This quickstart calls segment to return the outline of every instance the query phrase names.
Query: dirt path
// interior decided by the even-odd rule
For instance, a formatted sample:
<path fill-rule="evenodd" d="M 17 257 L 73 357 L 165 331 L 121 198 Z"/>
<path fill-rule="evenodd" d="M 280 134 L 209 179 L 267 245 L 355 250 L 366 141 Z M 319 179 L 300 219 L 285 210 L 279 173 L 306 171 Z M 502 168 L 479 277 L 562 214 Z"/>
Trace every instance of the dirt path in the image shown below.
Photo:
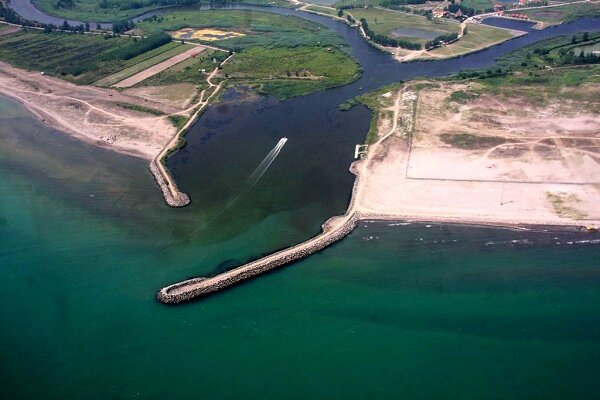
<path fill-rule="evenodd" d="M 177 146 L 181 137 L 197 119 L 204 109 L 217 94 L 222 87 L 222 82 L 215 85 L 212 81 L 218 73 L 220 67 L 230 60 L 236 54 L 232 54 L 217 67 L 212 72 L 207 78 L 206 82 L 210 87 L 203 90 L 200 94 L 198 102 L 188 107 L 183 113 L 196 110 L 183 127 L 175 133 L 167 144 L 156 156 L 151 162 L 150 169 L 155 176 L 163 193 L 165 200 L 169 206 L 176 207 L 182 207 L 190 203 L 188 195 L 180 191 L 175 181 L 162 161 L 169 151 Z M 210 95 L 205 95 L 210 89 Z"/>
<path fill-rule="evenodd" d="M 157 64 L 154 65 L 138 73 L 115 84 L 112 86 L 119 88 L 125 88 L 130 87 L 151 77 L 175 65 L 188 59 L 189 58 L 201 53 L 207 48 L 203 46 L 198 45 L 193 48 Z"/>

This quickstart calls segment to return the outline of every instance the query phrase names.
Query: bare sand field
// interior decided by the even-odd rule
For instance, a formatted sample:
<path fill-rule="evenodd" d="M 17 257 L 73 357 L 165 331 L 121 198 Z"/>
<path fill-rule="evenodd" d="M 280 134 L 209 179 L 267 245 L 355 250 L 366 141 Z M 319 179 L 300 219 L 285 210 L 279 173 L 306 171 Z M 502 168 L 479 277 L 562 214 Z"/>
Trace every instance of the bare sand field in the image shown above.
<path fill-rule="evenodd" d="M 157 96 L 143 96 L 143 92 L 132 92 L 86 86 L 78 86 L 62 80 L 35 72 L 30 72 L 14 68 L 0 61 L 0 93 L 19 101 L 45 124 L 71 135 L 76 138 L 96 146 L 150 160 L 154 158 L 172 138 L 176 131 L 166 115 L 184 111 L 177 101 L 164 100 Z M 164 112 L 166 116 L 158 116 L 135 110 L 135 107 L 146 108 Z"/>
<path fill-rule="evenodd" d="M 127 88 L 135 85 L 175 65 L 203 52 L 206 48 L 202 46 L 196 46 L 191 49 L 152 66 L 136 74 L 113 85 L 114 87 L 121 88 Z"/>
<path fill-rule="evenodd" d="M 464 100 L 471 88 L 462 84 L 444 84 L 414 92 L 408 87 L 392 95 L 396 97 L 395 105 L 380 112 L 379 131 L 380 140 L 371 146 L 367 159 L 359 162 L 360 186 L 356 193 L 356 210 L 363 215 L 395 219 L 411 219 L 510 224 L 600 225 L 600 116 L 596 112 L 600 95 L 600 85 L 586 87 L 591 95 L 584 101 L 550 99 L 541 105 L 517 95 L 511 97 L 483 95 Z M 467 94 L 451 97 L 456 92 Z M 384 102 L 390 104 L 389 93 Z"/>

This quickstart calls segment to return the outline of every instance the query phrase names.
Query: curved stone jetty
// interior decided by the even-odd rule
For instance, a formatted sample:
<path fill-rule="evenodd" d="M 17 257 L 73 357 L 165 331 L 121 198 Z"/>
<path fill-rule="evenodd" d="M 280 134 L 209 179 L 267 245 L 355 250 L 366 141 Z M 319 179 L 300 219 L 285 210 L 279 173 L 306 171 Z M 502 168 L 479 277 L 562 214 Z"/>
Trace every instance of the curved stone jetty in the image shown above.
<path fill-rule="evenodd" d="M 336 216 L 329 219 L 322 225 L 322 233 L 304 242 L 272 254 L 210 278 L 203 277 L 193 278 L 164 287 L 156 294 L 157 300 L 164 303 L 173 304 L 184 302 L 219 291 L 276 268 L 296 261 L 319 251 L 346 236 L 354 230 L 362 216 L 354 207 L 357 191 L 359 187 L 360 176 L 358 165 L 364 161 L 360 160 L 351 164 L 350 170 L 356 177 L 353 187 L 350 203 L 346 212 L 343 216 Z"/>
<path fill-rule="evenodd" d="M 333 217 L 323 225 L 323 233 L 298 245 L 291 247 L 210 278 L 194 278 L 162 288 L 157 294 L 157 299 L 162 302 L 174 304 L 188 301 L 194 298 L 216 292 L 273 269 L 293 262 L 319 251 L 344 237 L 354 230 L 358 220 L 354 214 L 338 217 Z"/>

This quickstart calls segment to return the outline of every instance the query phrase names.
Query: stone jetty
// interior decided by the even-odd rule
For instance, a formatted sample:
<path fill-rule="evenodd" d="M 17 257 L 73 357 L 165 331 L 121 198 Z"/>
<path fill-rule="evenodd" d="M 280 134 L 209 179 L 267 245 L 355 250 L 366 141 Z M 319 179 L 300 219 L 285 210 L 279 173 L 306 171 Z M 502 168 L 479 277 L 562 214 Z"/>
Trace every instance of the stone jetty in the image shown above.
<path fill-rule="evenodd" d="M 169 184 L 165 181 L 164 177 L 156 163 L 161 161 L 154 160 L 150 163 L 149 168 L 162 192 L 165 202 L 171 207 L 177 208 L 186 206 L 190 203 L 190 199 L 187 194 L 179 191 L 176 187 L 172 189 L 170 188 Z"/>
<path fill-rule="evenodd" d="M 352 232 L 356 227 L 359 221 L 363 216 L 355 210 L 354 206 L 360 178 L 357 165 L 364 161 L 360 160 L 351 164 L 350 170 L 356 177 L 353 188 L 351 200 L 346 213 L 342 216 L 336 216 L 329 219 L 322 225 L 322 233 L 304 242 L 272 254 L 210 278 L 202 277 L 194 278 L 164 287 L 157 294 L 157 299 L 161 302 L 169 304 L 175 304 L 187 301 L 219 291 L 284 265 L 292 263 L 317 252 L 340 240 Z"/>
<path fill-rule="evenodd" d="M 296 261 L 321 250 L 346 236 L 355 229 L 358 220 L 355 214 L 332 218 L 323 225 L 323 233 L 298 245 L 291 247 L 210 278 L 194 278 L 162 288 L 157 294 L 157 299 L 162 302 L 174 304 L 183 302 L 212 293 L 216 292 L 276 268 Z"/>

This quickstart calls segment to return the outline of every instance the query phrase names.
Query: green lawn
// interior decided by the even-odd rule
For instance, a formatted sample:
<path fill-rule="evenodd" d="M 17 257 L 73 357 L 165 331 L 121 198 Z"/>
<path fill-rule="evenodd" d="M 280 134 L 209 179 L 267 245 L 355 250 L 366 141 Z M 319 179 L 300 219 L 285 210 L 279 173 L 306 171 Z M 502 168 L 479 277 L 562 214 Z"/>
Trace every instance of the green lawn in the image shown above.
<path fill-rule="evenodd" d="M 140 15 L 146 12 L 154 10 L 161 7 L 155 4 L 150 6 L 149 1 L 139 0 L 135 3 L 131 0 L 110 0 L 106 1 L 107 7 L 103 8 L 101 0 L 75 0 L 72 7 L 57 7 L 58 0 L 33 0 L 33 3 L 39 8 L 49 14 L 69 19 L 74 19 L 86 21 L 103 22 L 113 22 L 132 18 Z M 267 5 L 272 4 L 282 7 L 290 7 L 290 3 L 285 0 L 236 0 L 236 4 L 244 3 L 258 5 Z M 211 4 L 210 0 L 187 0 L 185 1 L 172 1 L 169 3 L 173 5 L 182 4 L 188 5 L 195 4 Z"/>
<path fill-rule="evenodd" d="M 179 42 L 172 42 L 137 57 L 134 64 L 129 67 L 95 82 L 96 85 L 101 86 L 110 86 L 127 78 L 152 66 L 168 59 L 186 51 L 193 47 L 193 45 L 183 44 Z"/>
<path fill-rule="evenodd" d="M 494 5 L 494 2 L 490 0 L 460 0 L 462 1 L 456 3 L 467 7 L 472 8 L 479 11 L 483 11 L 489 9 L 493 9 Z"/>
<path fill-rule="evenodd" d="M 409 40 L 418 43 L 424 44 L 428 39 L 417 38 L 412 36 L 394 35 L 393 31 L 402 28 L 416 29 L 437 35 L 460 32 L 460 24 L 451 21 L 436 19 L 430 22 L 426 17 L 400 12 L 373 8 L 365 9 L 357 9 L 347 10 L 352 14 L 357 21 L 364 17 L 367 21 L 370 29 L 379 34 L 400 39 Z"/>
<path fill-rule="evenodd" d="M 600 3 L 579 3 L 577 4 L 573 4 L 555 7 L 547 8 L 534 9 L 519 11 L 517 12 L 527 15 L 534 20 L 555 24 L 570 20 L 584 16 L 596 16 L 600 15 Z"/>
<path fill-rule="evenodd" d="M 430 51 L 431 55 L 446 56 L 450 57 L 475 51 L 485 48 L 497 43 L 513 38 L 513 34 L 508 30 L 479 24 L 467 24 L 467 34 L 462 37 L 458 41 L 446 46 L 439 47 Z"/>
<path fill-rule="evenodd" d="M 142 22 L 137 26 L 147 33 L 158 30 L 173 31 L 187 27 L 196 28 L 211 28 L 234 31 L 244 33 L 245 36 L 210 42 L 221 47 L 231 49 L 258 46 L 292 47 L 299 46 L 313 46 L 319 44 L 325 46 L 336 46 L 345 45 L 344 39 L 336 33 L 324 26 L 292 16 L 286 16 L 265 12 L 245 10 L 207 10 L 205 11 L 177 12 Z"/>

